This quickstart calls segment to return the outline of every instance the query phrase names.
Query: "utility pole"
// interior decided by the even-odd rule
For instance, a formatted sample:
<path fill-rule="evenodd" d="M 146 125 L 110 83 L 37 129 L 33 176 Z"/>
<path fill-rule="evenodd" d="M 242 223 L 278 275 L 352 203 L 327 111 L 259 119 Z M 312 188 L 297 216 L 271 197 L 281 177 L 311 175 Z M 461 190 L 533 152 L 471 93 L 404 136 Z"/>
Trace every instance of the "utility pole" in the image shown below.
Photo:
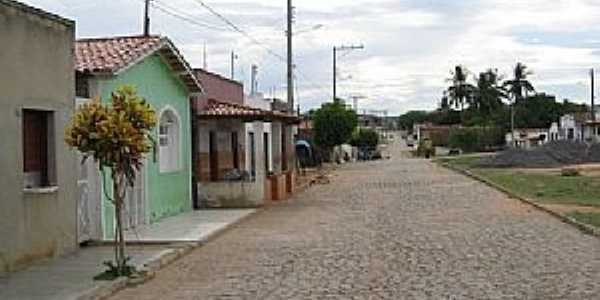
<path fill-rule="evenodd" d="M 511 138 L 514 149 L 515 148 L 517 147 L 517 143 L 516 143 L 514 131 L 515 131 L 515 109 L 514 107 L 516 103 L 516 95 L 511 106 L 510 107 L 510 114 L 511 120 L 510 118 L 511 132 Z"/>
<path fill-rule="evenodd" d="M 361 43 L 361 45 L 353 45 L 347 46 L 343 45 L 338 47 L 334 46 L 333 49 L 333 101 L 337 103 L 337 52 L 340 51 L 348 51 L 360 49 L 364 49 L 364 47 Z"/>
<path fill-rule="evenodd" d="M 150 34 L 150 24 L 149 11 L 150 1 L 152 0 L 145 0 L 144 20 L 143 25 L 144 23 L 143 30 L 144 36 L 149 36 Z"/>
<path fill-rule="evenodd" d="M 294 93 L 293 70 L 293 39 L 292 41 L 293 33 L 293 19 L 294 9 L 292 5 L 292 0 L 287 0 L 287 32 L 286 30 L 287 38 L 287 102 L 289 106 L 289 112 L 293 114 L 294 110 Z"/>
<path fill-rule="evenodd" d="M 337 49 L 334 45 L 333 50 L 333 102 L 337 102 Z"/>
<path fill-rule="evenodd" d="M 590 70 L 591 82 L 591 120 L 594 121 L 596 120 L 595 111 L 595 83 L 594 79 L 595 79 L 594 69 L 593 68 Z"/>

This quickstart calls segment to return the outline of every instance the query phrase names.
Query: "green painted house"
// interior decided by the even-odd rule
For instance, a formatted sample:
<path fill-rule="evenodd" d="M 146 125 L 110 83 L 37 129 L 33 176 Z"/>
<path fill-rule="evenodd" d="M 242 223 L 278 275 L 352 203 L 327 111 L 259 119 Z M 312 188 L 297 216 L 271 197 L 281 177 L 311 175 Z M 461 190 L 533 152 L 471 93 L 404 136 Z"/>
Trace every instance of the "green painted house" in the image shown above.
<path fill-rule="evenodd" d="M 191 180 L 192 176 L 191 153 L 191 126 L 190 97 L 201 94 L 202 90 L 200 84 L 192 72 L 190 67 L 169 39 L 157 36 L 133 36 L 77 40 L 76 45 L 76 92 L 79 104 L 99 96 L 104 101 L 109 101 L 111 93 L 121 85 L 130 85 L 135 87 L 140 95 L 148 101 L 157 113 L 158 124 L 153 135 L 157 144 L 156 151 L 148 156 L 135 184 L 128 192 L 124 217 L 125 227 L 130 229 L 188 211 L 192 210 Z M 92 161 L 80 166 L 78 215 L 79 219 L 79 241 L 94 240 L 112 238 L 114 231 L 114 206 L 107 200 L 102 191 L 102 175 Z"/>

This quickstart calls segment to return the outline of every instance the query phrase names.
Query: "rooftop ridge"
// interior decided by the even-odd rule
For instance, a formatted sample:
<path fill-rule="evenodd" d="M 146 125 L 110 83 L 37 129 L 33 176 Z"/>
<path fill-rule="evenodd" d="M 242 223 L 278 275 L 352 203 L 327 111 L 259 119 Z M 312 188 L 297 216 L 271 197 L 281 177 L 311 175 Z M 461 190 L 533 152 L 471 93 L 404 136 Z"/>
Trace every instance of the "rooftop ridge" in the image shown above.
<path fill-rule="evenodd" d="M 76 39 L 77 44 L 78 43 L 91 42 L 97 42 L 114 40 L 129 39 L 161 39 L 165 38 L 160 35 L 150 35 L 146 36 L 141 34 L 142 35 L 125 35 L 121 36 L 101 37 L 94 37 L 80 38 Z"/>
<path fill-rule="evenodd" d="M 3 4 L 8 6 L 22 11 L 28 13 L 34 14 L 39 16 L 62 24 L 68 27 L 72 27 L 75 26 L 75 21 L 61 16 L 57 14 L 46 11 L 40 8 L 35 7 L 18 1 L 10 0 L 0 0 L 0 4 Z"/>

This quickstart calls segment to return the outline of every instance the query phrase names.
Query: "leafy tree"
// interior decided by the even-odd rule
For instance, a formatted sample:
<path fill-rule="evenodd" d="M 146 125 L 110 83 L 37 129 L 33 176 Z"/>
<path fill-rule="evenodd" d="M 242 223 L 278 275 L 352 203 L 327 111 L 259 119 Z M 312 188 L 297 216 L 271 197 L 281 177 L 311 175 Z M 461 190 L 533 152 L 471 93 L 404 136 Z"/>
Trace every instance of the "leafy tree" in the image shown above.
<path fill-rule="evenodd" d="M 584 105 L 572 103 L 568 101 L 564 101 L 561 103 L 556 101 L 556 97 L 552 95 L 548 95 L 544 93 L 539 93 L 525 98 L 524 101 L 515 104 L 516 110 L 515 126 L 518 128 L 547 128 L 554 122 L 558 121 L 561 116 L 565 114 L 583 112 L 587 112 L 588 108 Z"/>
<path fill-rule="evenodd" d="M 138 96 L 134 87 L 124 85 L 111 94 L 111 103 L 103 104 L 99 97 L 79 108 L 73 118 L 65 133 L 65 141 L 69 146 L 78 150 L 82 153 L 84 158 L 83 163 L 90 157 L 97 162 L 104 178 L 105 170 L 109 169 L 112 182 L 112 195 L 107 190 L 107 184 L 105 179 L 103 191 L 107 199 L 114 205 L 116 222 L 115 231 L 115 265 L 107 263 L 114 276 L 130 275 L 133 267 L 127 266 L 127 258 L 125 254 L 125 241 L 123 229 L 123 210 L 127 187 L 134 185 L 137 172 L 142 168 L 144 156 L 155 148 L 150 134 L 156 123 L 155 113 L 146 100 Z"/>
<path fill-rule="evenodd" d="M 357 125 L 358 121 L 356 113 L 352 110 L 347 108 L 344 104 L 339 101 L 334 101 L 336 102 L 324 104 L 320 109 L 316 110 L 313 116 L 313 122 L 315 137 L 315 143 L 325 149 L 330 150 L 334 147 L 340 145 L 349 141 Z"/>
<path fill-rule="evenodd" d="M 375 130 L 369 129 L 360 129 L 355 131 L 350 141 L 350 144 L 355 147 L 362 148 L 376 148 L 379 143 L 379 134 Z"/>
<path fill-rule="evenodd" d="M 429 116 L 429 112 L 425 111 L 410 111 L 398 117 L 398 123 L 401 128 L 405 130 L 412 131 L 413 125 L 416 123 L 422 123 L 428 121 Z"/>

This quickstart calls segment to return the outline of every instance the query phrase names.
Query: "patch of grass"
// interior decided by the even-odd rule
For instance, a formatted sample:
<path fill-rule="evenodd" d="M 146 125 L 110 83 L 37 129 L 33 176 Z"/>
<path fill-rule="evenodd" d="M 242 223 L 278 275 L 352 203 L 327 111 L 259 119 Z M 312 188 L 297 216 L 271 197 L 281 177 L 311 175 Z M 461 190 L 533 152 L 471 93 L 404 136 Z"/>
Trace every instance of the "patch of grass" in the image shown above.
<path fill-rule="evenodd" d="M 556 174 L 530 173 L 506 169 L 471 169 L 474 173 L 506 188 L 517 194 L 538 202 L 567 204 L 568 205 L 600 206 L 600 177 L 588 177 L 584 176 L 574 177 L 567 177 Z"/>
<path fill-rule="evenodd" d="M 451 157 L 439 158 L 435 160 L 436 162 L 441 163 L 445 163 L 451 166 L 461 169 L 470 169 L 474 168 L 476 164 L 481 158 L 480 156 L 473 156 L 469 155 L 471 156 L 463 156 Z"/>
<path fill-rule="evenodd" d="M 600 228 L 600 213 L 589 213 L 573 212 L 566 215 L 573 218 L 578 221 L 584 223 Z"/>

